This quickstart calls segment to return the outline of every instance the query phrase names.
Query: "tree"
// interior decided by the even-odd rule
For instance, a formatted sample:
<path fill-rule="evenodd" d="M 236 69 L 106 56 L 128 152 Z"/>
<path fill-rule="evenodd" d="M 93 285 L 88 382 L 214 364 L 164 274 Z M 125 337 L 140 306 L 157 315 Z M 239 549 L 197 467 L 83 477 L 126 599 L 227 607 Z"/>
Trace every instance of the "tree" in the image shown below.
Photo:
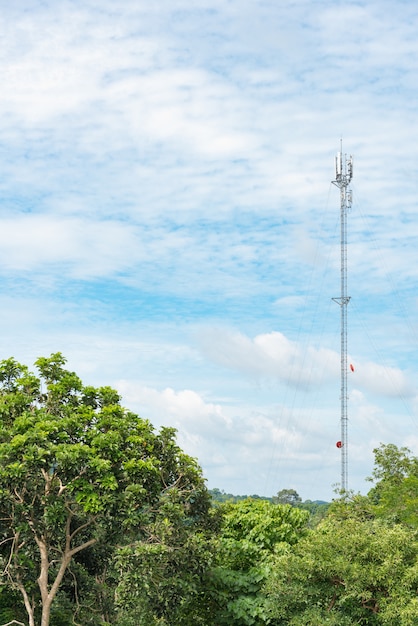
<path fill-rule="evenodd" d="M 302 498 L 299 495 L 296 490 L 292 489 L 281 489 L 277 494 L 277 496 L 273 497 L 273 502 L 281 504 L 288 504 L 292 506 L 296 506 L 302 502 Z"/>
<path fill-rule="evenodd" d="M 208 510 L 209 498 L 197 463 L 181 451 L 175 443 L 175 430 L 164 428 L 157 435 L 150 423 L 122 407 L 118 393 L 109 387 L 96 388 L 84 386 L 76 374 L 66 370 L 64 357 L 59 353 L 36 360 L 37 376 L 13 359 L 0 362 L 0 554 L 3 584 L 21 593 L 30 625 L 49 626 L 53 602 L 64 587 L 71 563 L 88 570 L 88 561 L 97 557 L 101 550 L 101 565 L 113 555 L 113 547 L 141 537 L 141 529 L 153 520 L 162 494 L 175 490 L 181 492 L 182 504 L 193 513 Z M 99 605 L 100 623 L 108 618 Z"/>
<path fill-rule="evenodd" d="M 309 513 L 287 505 L 276 505 L 264 500 L 248 500 L 235 503 L 224 504 L 224 513 L 223 524 L 217 546 L 217 567 L 213 568 L 211 581 L 215 603 L 213 621 L 218 626 L 255 626 L 269 623 L 266 608 L 266 598 L 262 591 L 265 582 L 270 575 L 271 561 L 274 554 L 295 544 L 303 535 Z"/>
<path fill-rule="evenodd" d="M 375 484 L 368 494 L 369 498 L 374 504 L 374 511 L 377 516 L 397 522 L 401 522 L 418 529 L 418 458 L 413 456 L 408 448 L 399 448 L 393 444 L 382 445 L 375 449 L 375 466 L 370 480 Z"/>
<path fill-rule="evenodd" d="M 413 626 L 418 622 L 418 604 L 417 600 L 418 580 L 418 538 L 416 533 L 401 525 L 391 525 L 382 520 L 364 519 L 358 509 L 353 517 L 338 517 L 331 515 L 289 551 L 277 557 L 266 585 L 266 593 L 270 601 L 269 612 L 271 623 L 276 625 L 307 626 L 366 624 L 370 626 L 386 625 Z"/>
<path fill-rule="evenodd" d="M 150 626 L 154 624 L 170 626 L 212 626 L 211 600 L 208 588 L 208 580 L 214 556 L 212 540 L 219 524 L 219 510 L 213 509 L 211 515 L 192 514 L 182 506 L 182 495 L 176 488 L 162 495 L 155 520 L 144 529 L 145 539 L 120 549 L 117 555 L 118 579 L 117 596 L 119 609 L 118 616 L 118 626 Z"/>

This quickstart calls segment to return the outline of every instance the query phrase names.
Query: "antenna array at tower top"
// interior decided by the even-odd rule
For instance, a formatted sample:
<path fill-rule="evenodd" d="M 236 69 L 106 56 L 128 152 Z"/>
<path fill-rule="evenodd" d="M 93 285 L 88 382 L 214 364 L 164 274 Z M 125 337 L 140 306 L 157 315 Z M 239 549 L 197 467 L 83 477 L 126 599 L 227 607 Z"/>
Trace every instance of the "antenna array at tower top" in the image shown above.
<path fill-rule="evenodd" d="M 335 158 L 336 166 L 336 181 L 333 181 L 333 183 L 339 185 L 338 183 L 344 181 L 348 186 L 353 176 L 353 157 L 351 156 L 347 159 L 346 154 L 343 161 L 343 158 L 342 152 L 338 152 Z"/>

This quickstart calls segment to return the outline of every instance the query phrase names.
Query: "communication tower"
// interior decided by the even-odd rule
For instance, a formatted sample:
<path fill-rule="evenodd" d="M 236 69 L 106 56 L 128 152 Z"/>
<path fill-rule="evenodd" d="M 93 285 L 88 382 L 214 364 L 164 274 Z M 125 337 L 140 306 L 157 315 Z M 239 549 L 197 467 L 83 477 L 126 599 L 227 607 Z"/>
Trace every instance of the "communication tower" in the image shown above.
<path fill-rule="evenodd" d="M 341 429 L 341 440 L 336 444 L 341 451 L 341 491 L 346 492 L 348 488 L 348 408 L 347 379 L 348 368 L 347 357 L 347 308 L 351 298 L 347 294 L 347 213 L 352 204 L 352 191 L 348 188 L 353 176 L 353 157 L 342 154 L 342 141 L 341 148 L 335 159 L 336 176 L 332 183 L 340 189 L 340 243 L 341 249 L 340 270 L 341 274 L 340 285 L 340 296 L 332 299 L 340 306 L 341 326 L 341 413 L 340 421 Z"/>

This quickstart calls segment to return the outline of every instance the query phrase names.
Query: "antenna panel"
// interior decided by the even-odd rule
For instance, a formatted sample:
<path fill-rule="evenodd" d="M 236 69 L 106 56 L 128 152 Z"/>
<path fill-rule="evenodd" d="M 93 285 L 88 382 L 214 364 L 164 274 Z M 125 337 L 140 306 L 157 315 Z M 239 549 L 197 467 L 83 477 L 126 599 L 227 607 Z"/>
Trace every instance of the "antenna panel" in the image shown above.
<path fill-rule="evenodd" d="M 336 175 L 338 179 L 341 176 L 342 172 L 342 155 L 339 151 L 336 157 Z"/>

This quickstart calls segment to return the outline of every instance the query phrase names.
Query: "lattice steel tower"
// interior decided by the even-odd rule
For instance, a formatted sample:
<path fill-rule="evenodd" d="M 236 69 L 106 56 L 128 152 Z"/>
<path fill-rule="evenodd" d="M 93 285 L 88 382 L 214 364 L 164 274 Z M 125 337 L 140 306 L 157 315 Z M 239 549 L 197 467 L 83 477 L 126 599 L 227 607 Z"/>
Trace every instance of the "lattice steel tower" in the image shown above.
<path fill-rule="evenodd" d="M 352 192 L 348 188 L 353 175 L 353 158 L 342 154 L 342 141 L 341 149 L 336 158 L 336 178 L 331 182 L 340 189 L 340 233 L 341 255 L 340 269 L 341 273 L 341 287 L 340 296 L 332 299 L 340 306 L 341 320 L 341 416 L 341 440 L 336 444 L 341 450 L 341 491 L 346 492 L 348 488 L 348 412 L 347 375 L 348 371 L 347 354 L 347 309 L 350 299 L 347 293 L 347 213 L 352 204 Z"/>

